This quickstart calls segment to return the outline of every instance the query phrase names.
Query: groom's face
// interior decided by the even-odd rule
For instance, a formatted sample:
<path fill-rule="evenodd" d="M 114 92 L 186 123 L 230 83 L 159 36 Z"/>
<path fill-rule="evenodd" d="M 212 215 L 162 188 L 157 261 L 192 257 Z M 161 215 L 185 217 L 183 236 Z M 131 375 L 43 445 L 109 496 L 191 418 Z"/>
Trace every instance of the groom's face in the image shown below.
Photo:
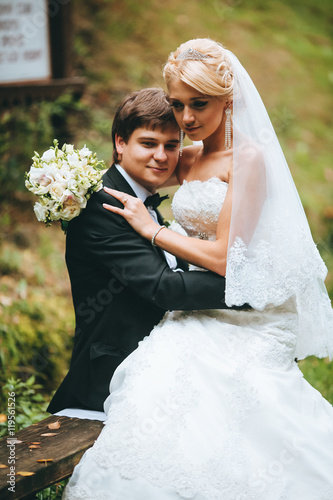
<path fill-rule="evenodd" d="M 178 162 L 179 154 L 179 131 L 174 129 L 160 129 L 156 128 L 152 130 L 145 128 L 138 128 L 131 135 L 126 144 L 122 137 L 116 136 L 116 144 L 117 152 L 121 159 L 120 164 L 131 177 L 141 185 L 152 192 L 158 187 L 162 185 L 173 173 Z"/>

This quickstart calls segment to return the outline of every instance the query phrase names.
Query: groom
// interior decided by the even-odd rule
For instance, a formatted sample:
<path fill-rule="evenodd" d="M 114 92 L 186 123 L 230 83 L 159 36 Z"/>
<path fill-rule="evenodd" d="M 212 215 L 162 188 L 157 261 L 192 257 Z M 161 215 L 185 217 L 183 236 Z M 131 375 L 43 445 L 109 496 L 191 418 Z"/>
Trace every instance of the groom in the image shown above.
<path fill-rule="evenodd" d="M 181 310 L 226 308 L 224 297 L 225 279 L 211 272 L 187 271 L 187 265 L 156 247 L 136 233 L 123 218 L 104 209 L 102 203 L 111 203 L 122 208 L 120 203 L 102 190 L 93 194 L 82 214 L 69 223 L 66 246 L 66 261 L 70 277 L 76 320 L 76 325 L 73 352 L 69 371 L 50 403 L 47 411 L 54 413 L 66 408 L 77 408 L 103 411 L 103 404 L 109 393 L 109 384 L 116 367 L 137 347 L 139 342 L 158 324 L 167 310 Z M 151 200 L 150 195 L 172 175 L 178 162 L 179 150 L 179 129 L 164 91 L 160 89 L 146 89 L 129 95 L 119 107 L 114 118 L 112 133 L 114 149 L 114 164 L 103 176 L 103 185 L 141 198 L 147 205 L 152 217 L 162 225 L 162 217 L 156 209 L 156 196 Z"/>

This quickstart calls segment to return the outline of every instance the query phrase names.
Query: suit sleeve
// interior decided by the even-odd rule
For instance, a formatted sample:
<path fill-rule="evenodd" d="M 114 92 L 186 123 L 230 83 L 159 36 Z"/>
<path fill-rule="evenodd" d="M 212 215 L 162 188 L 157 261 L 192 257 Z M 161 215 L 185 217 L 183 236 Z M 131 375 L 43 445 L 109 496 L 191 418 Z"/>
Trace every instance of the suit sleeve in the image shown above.
<path fill-rule="evenodd" d="M 73 220 L 69 225 L 67 239 L 80 241 L 84 246 L 89 258 L 103 267 L 105 273 L 120 275 L 125 285 L 130 287 L 132 291 L 148 301 L 165 310 L 225 309 L 225 278 L 211 272 L 192 271 L 186 272 L 175 272 L 170 269 L 165 261 L 151 244 L 132 229 L 125 219 L 104 209 L 102 204 L 107 203 L 121 206 L 118 201 L 112 198 L 102 190 L 89 199 L 89 205 L 78 218 Z"/>

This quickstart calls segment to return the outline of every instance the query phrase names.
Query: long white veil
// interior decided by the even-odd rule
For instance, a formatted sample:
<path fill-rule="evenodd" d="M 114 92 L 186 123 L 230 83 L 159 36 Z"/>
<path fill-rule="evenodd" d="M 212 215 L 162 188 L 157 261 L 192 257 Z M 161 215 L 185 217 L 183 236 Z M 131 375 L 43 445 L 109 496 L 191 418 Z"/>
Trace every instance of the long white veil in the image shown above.
<path fill-rule="evenodd" d="M 327 273 L 327 269 L 313 241 L 306 216 L 283 153 L 264 105 L 250 77 L 234 54 L 227 50 L 233 70 L 234 79 L 233 116 L 233 199 L 226 279 L 226 301 L 228 305 L 240 305 L 246 302 L 256 309 L 262 310 L 269 304 L 280 305 L 291 297 L 295 297 L 299 316 L 299 333 L 296 355 L 300 360 L 309 355 L 333 357 L 333 311 L 324 283 Z"/>

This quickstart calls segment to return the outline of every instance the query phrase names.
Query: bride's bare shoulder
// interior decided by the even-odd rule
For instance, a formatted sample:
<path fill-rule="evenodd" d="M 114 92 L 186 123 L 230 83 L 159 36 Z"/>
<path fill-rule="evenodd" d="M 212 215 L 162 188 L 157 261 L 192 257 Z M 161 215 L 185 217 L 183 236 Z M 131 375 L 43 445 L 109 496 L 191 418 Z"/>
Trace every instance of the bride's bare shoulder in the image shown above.
<path fill-rule="evenodd" d="M 265 163 L 262 147 L 259 144 L 252 140 L 244 140 L 242 144 L 234 149 L 233 160 L 236 164 L 242 171 L 252 169 L 258 173 L 262 173 L 264 171 Z"/>

